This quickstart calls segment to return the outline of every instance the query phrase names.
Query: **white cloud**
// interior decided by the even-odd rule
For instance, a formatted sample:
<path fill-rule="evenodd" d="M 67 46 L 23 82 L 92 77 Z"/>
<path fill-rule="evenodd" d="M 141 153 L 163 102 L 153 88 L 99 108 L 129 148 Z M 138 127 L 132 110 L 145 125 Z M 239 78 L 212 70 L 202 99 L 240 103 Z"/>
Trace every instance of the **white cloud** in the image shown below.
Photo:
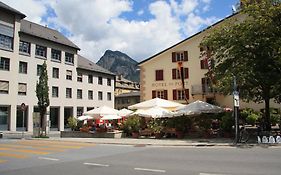
<path fill-rule="evenodd" d="M 24 3 L 19 3 L 14 0 L 3 0 L 3 2 L 20 11 L 27 15 L 27 19 L 35 22 L 43 24 L 43 16 L 46 22 L 60 31 L 67 30 L 71 33 L 69 39 L 81 48 L 80 54 L 96 62 L 104 53 L 108 49 L 122 51 L 138 61 L 140 61 L 155 54 L 190 35 L 200 30 L 202 26 L 209 25 L 214 22 L 217 18 L 212 17 L 208 18 L 202 18 L 198 13 L 208 10 L 211 0 L 186 0 L 178 1 L 174 0 L 164 1 L 147 1 L 149 11 L 153 18 L 143 21 L 129 20 L 120 17 L 123 12 L 132 12 L 134 1 L 128 0 L 46 0 L 25 0 Z M 51 7 L 57 15 L 55 16 L 46 18 L 47 10 Z M 145 16 L 144 11 L 141 9 L 134 13 L 137 15 Z"/>

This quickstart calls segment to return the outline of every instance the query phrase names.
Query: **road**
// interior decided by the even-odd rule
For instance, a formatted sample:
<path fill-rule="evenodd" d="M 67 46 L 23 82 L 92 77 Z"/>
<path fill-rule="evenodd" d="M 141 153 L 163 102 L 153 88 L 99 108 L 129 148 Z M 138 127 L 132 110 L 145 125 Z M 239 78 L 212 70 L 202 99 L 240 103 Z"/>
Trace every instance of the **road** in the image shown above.
<path fill-rule="evenodd" d="M 265 148 L 257 147 L 247 148 L 225 147 L 158 147 L 138 145 L 134 146 L 116 145 L 96 145 L 92 143 L 84 143 L 55 141 L 21 140 L 8 140 L 4 141 L 0 141 L 0 175 L 53 175 L 110 175 L 152 175 L 156 174 L 191 175 L 259 175 L 263 175 L 267 174 L 274 175 L 280 175 L 281 169 L 280 163 L 281 157 L 280 147 L 273 147 Z"/>

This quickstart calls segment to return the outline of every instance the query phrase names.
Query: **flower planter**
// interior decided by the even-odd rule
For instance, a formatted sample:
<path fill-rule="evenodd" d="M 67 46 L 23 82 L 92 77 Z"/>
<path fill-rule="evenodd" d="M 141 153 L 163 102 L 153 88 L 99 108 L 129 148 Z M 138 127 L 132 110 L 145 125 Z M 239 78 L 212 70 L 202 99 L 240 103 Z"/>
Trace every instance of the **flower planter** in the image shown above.
<path fill-rule="evenodd" d="M 132 132 L 132 138 L 139 138 L 139 132 Z"/>

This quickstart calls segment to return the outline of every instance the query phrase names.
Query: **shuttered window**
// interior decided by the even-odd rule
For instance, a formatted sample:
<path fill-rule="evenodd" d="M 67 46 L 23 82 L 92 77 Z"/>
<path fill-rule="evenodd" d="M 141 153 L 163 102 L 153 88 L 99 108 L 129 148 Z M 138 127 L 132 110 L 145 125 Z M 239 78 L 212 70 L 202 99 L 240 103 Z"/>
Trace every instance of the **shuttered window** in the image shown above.
<path fill-rule="evenodd" d="M 177 69 L 172 69 L 172 79 L 180 79 L 181 75 L 180 76 L 180 71 Z M 184 79 L 188 79 L 189 77 L 189 69 L 188 68 L 184 68 L 182 69 L 183 73 Z"/>
<path fill-rule="evenodd" d="M 8 94 L 9 92 L 9 82 L 8 81 L 4 81 L 0 80 L 0 93 L 3 94 Z"/>
<path fill-rule="evenodd" d="M 172 52 L 172 62 L 184 61 L 188 61 L 188 51 L 183 51 L 179 52 Z"/>
<path fill-rule="evenodd" d="M 152 93 L 152 98 L 154 98 L 158 97 L 159 98 L 168 100 L 168 91 L 166 90 L 153 90 Z"/>
<path fill-rule="evenodd" d="M 206 59 L 202 59 L 204 60 L 200 60 L 200 63 L 201 69 L 208 69 L 208 60 Z"/>
<path fill-rule="evenodd" d="M 157 70 L 155 71 L 155 75 L 156 79 L 155 77 L 156 81 L 162 81 L 163 79 L 163 70 Z"/>
<path fill-rule="evenodd" d="M 185 100 L 185 98 L 189 99 L 189 89 L 182 90 L 176 89 L 174 89 L 173 92 L 173 100 Z"/>
<path fill-rule="evenodd" d="M 27 89 L 27 84 L 25 83 L 18 83 L 18 95 L 26 95 Z"/>

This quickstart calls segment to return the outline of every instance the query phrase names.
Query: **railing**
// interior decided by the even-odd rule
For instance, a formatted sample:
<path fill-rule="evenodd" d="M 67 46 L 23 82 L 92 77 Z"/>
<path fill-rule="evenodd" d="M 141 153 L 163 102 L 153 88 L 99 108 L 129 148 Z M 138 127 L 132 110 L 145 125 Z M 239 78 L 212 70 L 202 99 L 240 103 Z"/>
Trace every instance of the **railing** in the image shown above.
<path fill-rule="evenodd" d="M 194 95 L 203 95 L 210 94 L 215 92 L 213 88 L 206 84 L 207 85 L 192 85 L 191 88 L 191 94 Z"/>

